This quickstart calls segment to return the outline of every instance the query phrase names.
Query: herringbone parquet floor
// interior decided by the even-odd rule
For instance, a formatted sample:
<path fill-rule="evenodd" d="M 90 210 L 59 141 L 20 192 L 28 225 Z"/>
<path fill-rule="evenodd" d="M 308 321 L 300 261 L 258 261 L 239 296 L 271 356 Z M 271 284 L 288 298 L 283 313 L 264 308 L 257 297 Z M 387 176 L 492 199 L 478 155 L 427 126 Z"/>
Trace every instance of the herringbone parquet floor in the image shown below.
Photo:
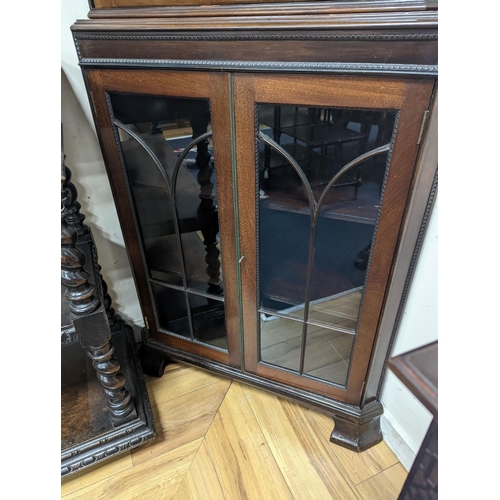
<path fill-rule="evenodd" d="M 334 425 L 330 418 L 270 394 L 187 365 L 170 364 L 161 379 L 148 378 L 148 389 L 156 421 L 158 436 L 151 444 L 63 479 L 61 494 L 63 500 L 126 500 L 130 499 L 199 500 L 276 500 L 280 499 L 301 500 L 392 500 L 397 498 L 408 473 L 384 442 L 359 455 L 332 444 L 327 440 Z"/>

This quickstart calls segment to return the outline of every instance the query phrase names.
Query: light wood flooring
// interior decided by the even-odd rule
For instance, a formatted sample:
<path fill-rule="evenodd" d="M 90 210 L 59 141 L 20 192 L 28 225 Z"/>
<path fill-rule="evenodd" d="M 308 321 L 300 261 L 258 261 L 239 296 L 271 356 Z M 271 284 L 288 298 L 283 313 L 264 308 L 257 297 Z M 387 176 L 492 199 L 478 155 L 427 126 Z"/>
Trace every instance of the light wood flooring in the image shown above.
<path fill-rule="evenodd" d="M 385 500 L 396 499 L 408 474 L 384 441 L 360 455 L 330 443 L 328 438 L 333 428 L 333 421 L 326 416 L 260 390 L 228 380 L 194 367 L 180 364 L 169 364 L 162 379 L 148 378 L 148 389 L 156 421 L 158 437 L 150 444 L 63 479 L 61 493 L 63 500 L 100 500 L 152 499 L 193 500 L 263 500 L 267 499 L 324 500 L 332 499 Z"/>

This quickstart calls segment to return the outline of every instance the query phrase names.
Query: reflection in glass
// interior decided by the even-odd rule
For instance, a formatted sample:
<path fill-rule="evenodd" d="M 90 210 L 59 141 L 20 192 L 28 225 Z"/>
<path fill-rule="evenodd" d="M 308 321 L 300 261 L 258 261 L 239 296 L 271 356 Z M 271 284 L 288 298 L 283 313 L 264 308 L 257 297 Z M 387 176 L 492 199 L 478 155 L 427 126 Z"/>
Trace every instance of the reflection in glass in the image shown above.
<path fill-rule="evenodd" d="M 110 98 L 121 144 L 121 149 L 141 235 L 142 243 L 160 325 L 163 330 L 226 349 L 227 345 L 224 323 L 224 300 L 217 201 L 217 191 L 210 119 L 210 104 L 208 99 L 190 99 L 130 94 L 111 94 Z"/>
<path fill-rule="evenodd" d="M 344 385 L 347 377 L 350 355 L 354 338 L 352 334 L 340 332 L 326 328 L 319 328 L 308 325 L 307 332 L 304 365 L 303 373 L 318 378 L 337 384 Z"/>
<path fill-rule="evenodd" d="M 267 320 L 260 323 L 261 361 L 294 370 L 299 373 L 342 385 L 346 383 L 347 370 L 355 333 L 377 214 L 380 206 L 383 181 L 396 112 L 369 111 L 297 106 L 260 104 L 258 108 L 259 170 L 259 312 Z M 278 340 L 287 335 L 291 337 L 285 342 Z M 268 346 L 273 345 L 272 354 Z"/>
<path fill-rule="evenodd" d="M 190 328 L 185 293 L 179 290 L 157 284 L 152 284 L 152 289 L 158 313 L 160 327 L 173 333 L 187 337 L 190 337 Z"/>
<path fill-rule="evenodd" d="M 261 313 L 260 334 L 261 360 L 267 363 L 286 368 L 295 371 L 299 370 L 300 353 L 302 333 L 302 322 L 295 321 Z"/>
<path fill-rule="evenodd" d="M 225 310 L 223 300 L 189 294 L 189 300 L 191 312 L 193 319 L 194 336 L 196 340 L 210 344 L 222 348 L 227 349 L 227 339 L 225 335 Z"/>

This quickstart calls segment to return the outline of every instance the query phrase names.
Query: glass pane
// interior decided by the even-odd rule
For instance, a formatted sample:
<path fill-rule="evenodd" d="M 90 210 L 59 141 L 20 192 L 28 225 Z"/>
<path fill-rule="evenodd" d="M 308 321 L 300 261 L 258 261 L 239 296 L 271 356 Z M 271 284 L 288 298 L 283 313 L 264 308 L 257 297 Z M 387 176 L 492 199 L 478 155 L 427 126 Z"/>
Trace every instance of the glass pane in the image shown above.
<path fill-rule="evenodd" d="M 281 318 L 261 313 L 260 330 L 261 360 L 265 362 L 292 370 L 299 371 L 300 352 L 303 326 L 302 322 Z"/>
<path fill-rule="evenodd" d="M 340 293 L 332 297 L 328 297 L 310 301 L 308 316 L 308 320 L 315 324 L 319 323 L 337 328 L 344 329 L 349 332 L 353 332 L 355 328 L 361 300 L 362 293 L 361 288 L 350 290 L 344 293 Z M 303 308 L 290 313 L 292 316 L 303 317 Z"/>
<path fill-rule="evenodd" d="M 208 99 L 192 99 L 130 94 L 111 94 L 115 125 L 118 129 L 125 167 L 138 221 L 150 279 L 154 281 L 155 298 L 162 327 L 172 332 L 192 338 L 201 338 L 205 335 L 208 339 L 225 337 L 224 320 L 223 287 L 216 179 L 211 132 L 210 103 Z M 222 320 L 212 324 L 204 318 L 211 317 L 212 303 L 217 305 L 217 311 Z M 186 294 L 189 290 L 218 299 L 215 303 L 206 298 L 190 295 L 188 308 Z M 156 286 L 158 282 L 180 288 L 185 292 Z M 163 310 L 171 307 L 167 298 L 175 297 L 175 310 Z M 196 313 L 190 307 L 200 308 L 202 302 L 208 309 Z M 191 325 L 188 320 L 190 313 L 193 320 Z M 226 340 L 216 341 L 222 345 Z"/>
<path fill-rule="evenodd" d="M 261 307 L 268 310 L 284 312 L 292 310 L 297 306 L 302 309 L 305 298 L 306 272 L 309 246 L 310 216 L 301 216 L 295 221 L 285 212 L 274 210 L 265 204 L 265 200 L 261 200 L 260 221 L 259 229 L 260 233 L 260 295 Z M 297 235 L 301 236 L 300 240 L 296 240 Z"/>
<path fill-rule="evenodd" d="M 186 293 L 178 290 L 156 284 L 152 284 L 152 288 L 159 320 L 159 325 L 163 330 L 187 337 L 191 338 L 186 299 Z"/>
<path fill-rule="evenodd" d="M 353 331 L 358 316 L 363 286 L 365 282 L 371 241 L 373 237 L 377 213 L 379 208 L 387 155 L 381 154 L 362 163 L 356 169 L 361 182 L 356 194 L 352 199 L 339 202 L 330 202 L 335 196 L 335 191 L 350 188 L 333 186 L 325 192 L 324 201 L 320 207 L 317 225 L 311 288 L 311 300 L 326 304 L 330 310 L 350 306 L 350 316 L 353 320 L 351 327 Z M 333 327 L 338 324 L 335 318 L 325 322 Z M 338 184 L 347 183 L 346 176 L 340 176 Z M 339 217 L 339 204 L 341 212 Z M 361 217 L 358 213 L 363 211 Z M 322 320 L 327 319 L 323 315 Z"/>
<path fill-rule="evenodd" d="M 225 331 L 225 315 L 224 302 L 212 298 L 189 294 L 190 307 L 193 320 L 194 336 L 196 340 L 216 346 L 227 350 L 227 339 Z"/>
<path fill-rule="evenodd" d="M 345 384 L 348 371 L 349 361 L 354 338 L 354 335 L 315 326 L 308 325 L 305 354 L 304 369 L 304 374 L 311 376 L 341 385 Z"/>
<path fill-rule="evenodd" d="M 304 303 L 305 297 L 306 276 L 309 248 L 309 236 L 311 229 L 310 211 L 307 206 L 307 196 L 299 175 L 287 159 L 260 140 L 259 145 L 259 168 L 260 190 L 259 195 L 260 305 L 267 310 L 280 312 L 292 310 Z M 272 130 L 262 125 L 262 131 L 267 134 L 272 134 Z M 289 217 L 293 211 L 301 215 L 298 217 Z M 297 153 L 292 145 L 288 152 Z"/>
<path fill-rule="evenodd" d="M 288 343 L 273 343 L 273 357 L 289 364 L 293 352 L 293 369 L 338 384 L 344 384 L 364 287 L 371 242 L 381 201 L 381 193 L 396 113 L 383 111 L 353 110 L 285 105 L 259 104 L 258 109 L 259 160 L 259 257 L 260 313 L 279 314 L 283 330 L 291 329 Z M 308 323 L 305 351 L 301 353 L 301 336 L 303 321 Z M 263 335 L 270 335 L 265 328 L 261 333 L 261 343 L 264 350 Z M 286 321 L 286 317 L 297 318 L 299 322 Z M 270 355 L 261 350 L 262 361 Z"/>
<path fill-rule="evenodd" d="M 142 145 L 131 137 L 123 133 L 122 149 L 125 165 L 134 202 L 139 225 L 141 230 L 145 254 L 151 277 L 178 286 L 182 286 L 183 282 L 182 260 L 175 225 L 175 214 L 171 200 L 169 188 L 161 172 L 153 159 Z M 139 135 L 157 158 L 165 172 L 172 172 L 178 157 L 166 146 L 166 142 L 161 135 L 144 133 Z"/>

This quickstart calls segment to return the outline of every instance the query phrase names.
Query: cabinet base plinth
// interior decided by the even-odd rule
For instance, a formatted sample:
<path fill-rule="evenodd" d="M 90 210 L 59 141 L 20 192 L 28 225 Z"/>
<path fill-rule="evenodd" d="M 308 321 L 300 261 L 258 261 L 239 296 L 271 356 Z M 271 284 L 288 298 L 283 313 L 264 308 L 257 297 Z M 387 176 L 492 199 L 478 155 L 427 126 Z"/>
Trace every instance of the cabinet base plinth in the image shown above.
<path fill-rule="evenodd" d="M 383 412 L 383 408 L 380 402 L 374 401 L 360 410 L 360 416 L 335 414 L 334 418 L 335 426 L 330 438 L 331 442 L 352 450 L 357 452 L 361 452 L 369 448 L 382 441 L 383 437 L 380 428 L 380 418 Z"/>
<path fill-rule="evenodd" d="M 166 365 L 172 362 L 171 358 L 165 354 L 165 352 L 148 343 L 147 342 L 147 333 L 146 329 L 142 329 L 141 334 L 143 341 L 139 350 L 139 356 L 143 372 L 147 375 L 160 378 L 163 376 Z"/>
<path fill-rule="evenodd" d="M 331 417 L 336 424 L 330 438 L 330 442 L 357 452 L 361 452 L 379 443 L 383 438 L 380 428 L 380 418 L 383 413 L 383 405 L 378 401 L 373 401 L 367 404 L 362 408 L 274 381 L 266 379 L 230 366 L 215 362 L 199 356 L 163 344 L 148 336 L 147 332 L 143 331 L 143 343 L 169 362 L 181 362 L 196 366 L 214 373 L 267 391 L 276 395 L 298 403 Z"/>

